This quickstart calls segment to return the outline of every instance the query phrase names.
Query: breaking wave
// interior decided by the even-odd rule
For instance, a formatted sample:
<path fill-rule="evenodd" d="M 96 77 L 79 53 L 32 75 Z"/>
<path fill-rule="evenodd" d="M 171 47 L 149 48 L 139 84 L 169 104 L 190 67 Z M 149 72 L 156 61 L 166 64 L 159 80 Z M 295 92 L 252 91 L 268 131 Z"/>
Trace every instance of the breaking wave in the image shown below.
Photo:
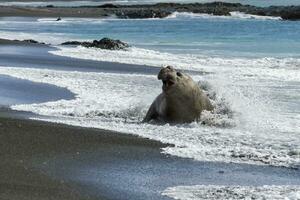
<path fill-rule="evenodd" d="M 230 12 L 230 16 L 233 18 L 244 19 L 248 19 L 265 20 L 282 20 L 282 18 L 281 17 L 269 16 L 263 16 L 259 15 L 247 14 L 242 12 L 236 11 L 232 12 Z"/>
<path fill-rule="evenodd" d="M 55 55 L 64 56 L 75 58 L 111 62 L 144 65 L 160 67 L 164 65 L 172 65 L 178 69 L 187 70 L 193 70 L 205 72 L 222 72 L 226 73 L 234 67 L 241 76 L 263 76 L 275 79 L 279 79 L 288 77 L 290 81 L 295 81 L 300 79 L 300 75 L 297 71 L 300 67 L 300 59 L 296 58 L 284 58 L 284 59 L 268 57 L 262 58 L 226 58 L 210 57 L 201 55 L 185 54 L 177 54 L 165 53 L 157 51 L 140 48 L 132 47 L 126 51 L 121 50 L 119 51 L 114 51 L 92 48 L 86 48 L 81 46 L 75 47 L 64 47 L 58 46 L 58 50 L 51 51 L 49 52 Z"/>
<path fill-rule="evenodd" d="M 224 16 L 219 16 L 211 14 L 200 13 L 184 12 L 174 12 L 167 17 L 167 19 L 175 19 L 179 18 L 180 19 L 190 18 L 209 19 L 246 19 L 265 20 L 282 20 L 282 18 L 281 17 L 269 16 L 264 16 L 248 14 L 242 12 L 236 11 L 234 11 L 229 13 L 231 15 L 227 16 L 223 15 Z"/>

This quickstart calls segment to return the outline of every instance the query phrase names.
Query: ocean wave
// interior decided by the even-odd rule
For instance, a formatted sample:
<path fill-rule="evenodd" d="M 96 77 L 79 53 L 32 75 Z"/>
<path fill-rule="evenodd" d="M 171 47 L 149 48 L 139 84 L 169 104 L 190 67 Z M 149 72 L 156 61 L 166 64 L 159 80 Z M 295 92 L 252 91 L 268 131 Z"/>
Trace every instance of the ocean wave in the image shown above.
<path fill-rule="evenodd" d="M 281 115 L 270 110 L 270 104 L 267 93 L 260 97 L 260 90 L 254 85 L 256 81 L 250 80 L 252 86 L 244 88 L 245 80 L 237 81 L 228 77 L 233 82 L 226 82 L 219 76 L 214 75 L 204 76 L 194 75 L 193 78 L 205 87 L 213 87 L 209 91 L 217 93 L 211 96 L 217 103 L 225 100 L 212 116 L 210 113 L 204 113 L 203 118 L 209 122 L 205 125 L 196 122 L 188 124 L 176 125 L 154 125 L 140 122 L 155 97 L 161 92 L 160 83 L 154 75 L 124 74 L 62 71 L 43 69 L 0 67 L 0 74 L 7 75 L 36 82 L 51 84 L 66 88 L 76 94 L 76 98 L 72 100 L 63 100 L 38 104 L 15 105 L 10 108 L 16 110 L 33 112 L 44 116 L 37 119 L 87 127 L 100 128 L 137 135 L 167 143 L 174 144 L 174 146 L 164 148 L 163 153 L 205 161 L 215 161 L 271 165 L 289 167 L 299 165 L 300 161 L 299 153 L 300 145 L 299 131 L 296 126 L 288 127 L 289 118 L 286 114 L 284 122 Z M 208 81 L 210 85 L 206 86 L 203 82 Z M 229 125 L 233 122 L 234 126 Z"/>
<path fill-rule="evenodd" d="M 212 18 L 225 18 L 225 19 L 228 17 L 224 16 L 217 16 L 212 14 L 200 13 L 184 12 L 178 12 L 176 11 L 174 12 L 165 18 L 167 19 L 186 18 L 201 18 L 205 19 Z"/>
<path fill-rule="evenodd" d="M 125 51 L 114 51 L 92 48 L 86 48 L 81 46 L 75 47 L 67 47 L 57 46 L 58 50 L 51 51 L 49 52 L 55 55 L 64 56 L 75 58 L 92 60 L 130 64 L 146 65 L 160 67 L 164 65 L 171 65 L 179 69 L 186 70 L 192 70 L 213 73 L 220 72 L 227 73 L 234 68 L 239 76 L 252 76 L 267 77 L 271 79 L 283 79 L 291 81 L 295 81 L 300 80 L 300 75 L 299 71 L 300 67 L 300 59 L 296 58 L 274 58 L 270 57 L 260 58 L 226 58 L 210 57 L 201 55 L 185 54 L 174 54 L 133 47 Z"/>
<path fill-rule="evenodd" d="M 230 12 L 231 17 L 241 19 L 249 19 L 264 20 L 282 20 L 282 18 L 281 17 L 271 16 L 263 16 L 259 15 L 247 14 L 242 12 L 236 11 L 232 12 Z"/>
<path fill-rule="evenodd" d="M 248 14 L 242 12 L 236 11 L 230 12 L 229 14 L 231 15 L 227 16 L 223 15 L 220 16 L 211 14 L 201 13 L 183 12 L 178 12 L 176 11 L 169 15 L 166 19 L 178 19 L 176 18 L 183 19 L 187 18 L 194 19 L 198 19 L 196 18 L 203 19 L 246 19 L 265 20 L 282 20 L 282 18 L 281 17 L 269 16 L 264 16 Z"/>
<path fill-rule="evenodd" d="M 52 24 L 53 23 L 57 25 L 62 24 L 80 24 L 84 23 L 95 24 L 101 24 L 105 23 L 103 19 L 104 18 L 73 18 L 68 17 L 64 18 L 60 18 L 62 19 L 59 21 L 57 21 L 57 18 L 41 18 L 37 19 L 37 22 L 44 23 Z M 32 21 L 31 23 L 33 23 Z"/>
<path fill-rule="evenodd" d="M 233 200 L 244 199 L 255 199 L 276 200 L 280 200 L 284 199 L 289 200 L 300 200 L 300 186 L 282 185 L 284 186 L 227 186 L 205 185 L 196 185 L 194 186 L 180 186 L 167 188 L 162 194 L 178 200 L 198 200 L 205 199 L 209 200 L 222 199 L 229 199 Z"/>

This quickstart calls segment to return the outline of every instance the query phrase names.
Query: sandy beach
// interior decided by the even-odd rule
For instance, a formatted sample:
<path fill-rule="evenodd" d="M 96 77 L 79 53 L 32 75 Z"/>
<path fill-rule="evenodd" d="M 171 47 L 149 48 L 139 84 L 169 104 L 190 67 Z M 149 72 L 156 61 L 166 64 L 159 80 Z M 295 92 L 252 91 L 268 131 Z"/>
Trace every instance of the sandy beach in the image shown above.
<path fill-rule="evenodd" d="M 54 179 L 48 176 L 44 173 L 33 168 L 35 157 L 41 157 L 46 160 L 55 158 L 60 155 L 67 154 L 72 157 L 76 156 L 81 153 L 96 151 L 100 151 L 103 147 L 116 148 L 129 148 L 137 150 L 129 154 L 138 154 L 147 151 L 151 152 L 154 148 L 159 156 L 159 148 L 165 146 L 157 142 L 153 142 L 148 140 L 126 135 L 114 133 L 102 130 L 88 129 L 48 123 L 0 117 L 1 148 L 1 167 L 0 165 L 1 177 L 0 198 L 5 199 L 99 199 L 99 197 L 95 198 L 84 193 L 79 193 L 75 186 L 71 187 L 72 181 L 70 184 L 62 179 Z M 102 156 L 113 156 L 104 152 Z"/>
<path fill-rule="evenodd" d="M 23 119 L 13 117 L 6 117 L 0 116 L 1 157 L 0 174 L 1 181 L 0 198 L 21 200 L 32 199 L 55 199 L 59 200 L 72 199 L 171 199 L 160 194 L 168 187 L 180 184 L 191 185 L 197 183 L 208 185 L 213 184 L 240 185 L 254 185 L 258 186 L 268 184 L 282 185 L 287 184 L 299 184 L 299 170 L 262 166 L 202 162 L 197 162 L 192 160 L 173 157 L 161 154 L 161 148 L 168 146 L 162 143 L 129 135 L 97 129 L 89 129 Z"/>
<path fill-rule="evenodd" d="M 2 199 L 45 199 L 82 199 L 81 195 L 75 190 L 68 186 L 68 184 L 52 179 L 41 173 L 39 173 L 32 169 L 30 161 L 31 157 L 37 154 L 41 153 L 47 156 L 50 156 L 59 151 L 67 151 L 62 147 L 66 147 L 62 143 L 58 146 L 51 141 L 52 136 L 48 135 L 34 134 L 31 133 L 37 133 L 42 131 L 45 133 L 47 132 L 46 127 L 30 121 L 24 121 L 1 118 L 0 133 L 1 131 L 1 159 L 0 174 L 1 178 L 0 197 Z M 64 142 L 71 141 L 68 139 L 63 139 Z M 50 126 L 48 131 L 53 130 Z M 61 146 L 61 149 L 56 148 Z"/>

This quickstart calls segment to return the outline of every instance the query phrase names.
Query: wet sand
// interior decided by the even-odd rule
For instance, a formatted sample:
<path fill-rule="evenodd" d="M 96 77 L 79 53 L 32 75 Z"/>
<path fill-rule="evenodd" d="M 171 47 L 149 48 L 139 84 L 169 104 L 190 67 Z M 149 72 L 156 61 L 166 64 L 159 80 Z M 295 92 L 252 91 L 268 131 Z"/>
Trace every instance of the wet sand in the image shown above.
<path fill-rule="evenodd" d="M 79 59 L 61 56 L 54 55 L 49 53 L 49 51 L 53 51 L 57 49 L 49 45 L 33 44 L 22 42 L 15 43 L 15 41 L 8 40 L 2 39 L 3 43 L 2 45 L 0 40 L 0 66 L 17 67 L 39 68 L 43 68 L 59 70 L 65 70 L 89 72 L 99 72 L 120 73 L 124 73 L 129 74 L 133 73 L 140 74 L 146 74 L 157 75 L 160 70 L 160 67 L 149 66 L 145 65 L 138 65 L 109 62 L 96 61 L 83 59 Z M 200 75 L 207 74 L 206 72 L 202 72 L 189 70 L 182 70 L 188 73 L 192 73 L 196 75 Z"/>
<path fill-rule="evenodd" d="M 0 199 L 14 199 L 18 200 L 29 199 L 33 200 L 56 199 L 129 199 L 133 200 L 144 199 L 170 199 L 160 194 L 168 187 L 180 185 L 194 185 L 198 184 L 211 185 L 252 185 L 256 186 L 265 185 L 300 185 L 300 170 L 274 167 L 239 164 L 200 162 L 161 154 L 161 148 L 168 146 L 162 143 L 130 135 L 97 129 L 91 129 L 23 119 L 11 118 L 0 116 L 0 186 Z"/>
<path fill-rule="evenodd" d="M 135 65 L 118 63 L 97 61 L 82 59 L 71 58 L 62 56 L 57 56 L 49 53 L 49 51 L 54 51 L 56 48 L 48 45 L 32 44 L 24 42 L 17 42 L 9 40 L 2 39 L 3 43 L 1 45 L 1 38 L 0 41 L 0 66 L 17 67 L 39 68 L 43 68 L 60 70 L 83 71 L 95 72 L 124 73 L 134 73 L 151 74 L 155 75 L 159 72 L 160 68 L 151 66 L 151 67 L 144 65 Z"/>
<path fill-rule="evenodd" d="M 52 159 L 57 157 L 58 155 L 69 154 L 73 156 L 85 152 L 97 151 L 105 146 L 114 146 L 117 148 L 120 146 L 131 146 L 137 149 L 157 149 L 159 152 L 159 147 L 166 146 L 157 142 L 121 134 L 113 133 L 108 131 L 91 129 L 85 129 L 81 128 L 21 119 L 6 118 L 2 116 L 0 119 L 0 150 L 1 154 L 0 173 L 0 199 L 41 199 L 95 199 L 84 193 L 79 193 L 75 186 L 70 187 L 71 184 L 63 180 L 54 179 L 33 168 L 34 158 Z"/>

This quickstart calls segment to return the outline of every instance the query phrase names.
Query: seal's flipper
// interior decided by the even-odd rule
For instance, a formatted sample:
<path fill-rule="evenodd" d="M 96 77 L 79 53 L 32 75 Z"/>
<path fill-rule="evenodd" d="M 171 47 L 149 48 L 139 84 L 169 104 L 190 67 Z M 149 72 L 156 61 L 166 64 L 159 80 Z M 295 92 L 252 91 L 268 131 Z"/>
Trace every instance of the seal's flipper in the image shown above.
<path fill-rule="evenodd" d="M 149 110 L 148 110 L 146 115 L 142 122 L 144 122 L 142 123 L 148 122 L 153 119 L 156 119 L 158 116 L 158 114 L 156 110 L 155 102 L 153 102 L 150 107 Z"/>

